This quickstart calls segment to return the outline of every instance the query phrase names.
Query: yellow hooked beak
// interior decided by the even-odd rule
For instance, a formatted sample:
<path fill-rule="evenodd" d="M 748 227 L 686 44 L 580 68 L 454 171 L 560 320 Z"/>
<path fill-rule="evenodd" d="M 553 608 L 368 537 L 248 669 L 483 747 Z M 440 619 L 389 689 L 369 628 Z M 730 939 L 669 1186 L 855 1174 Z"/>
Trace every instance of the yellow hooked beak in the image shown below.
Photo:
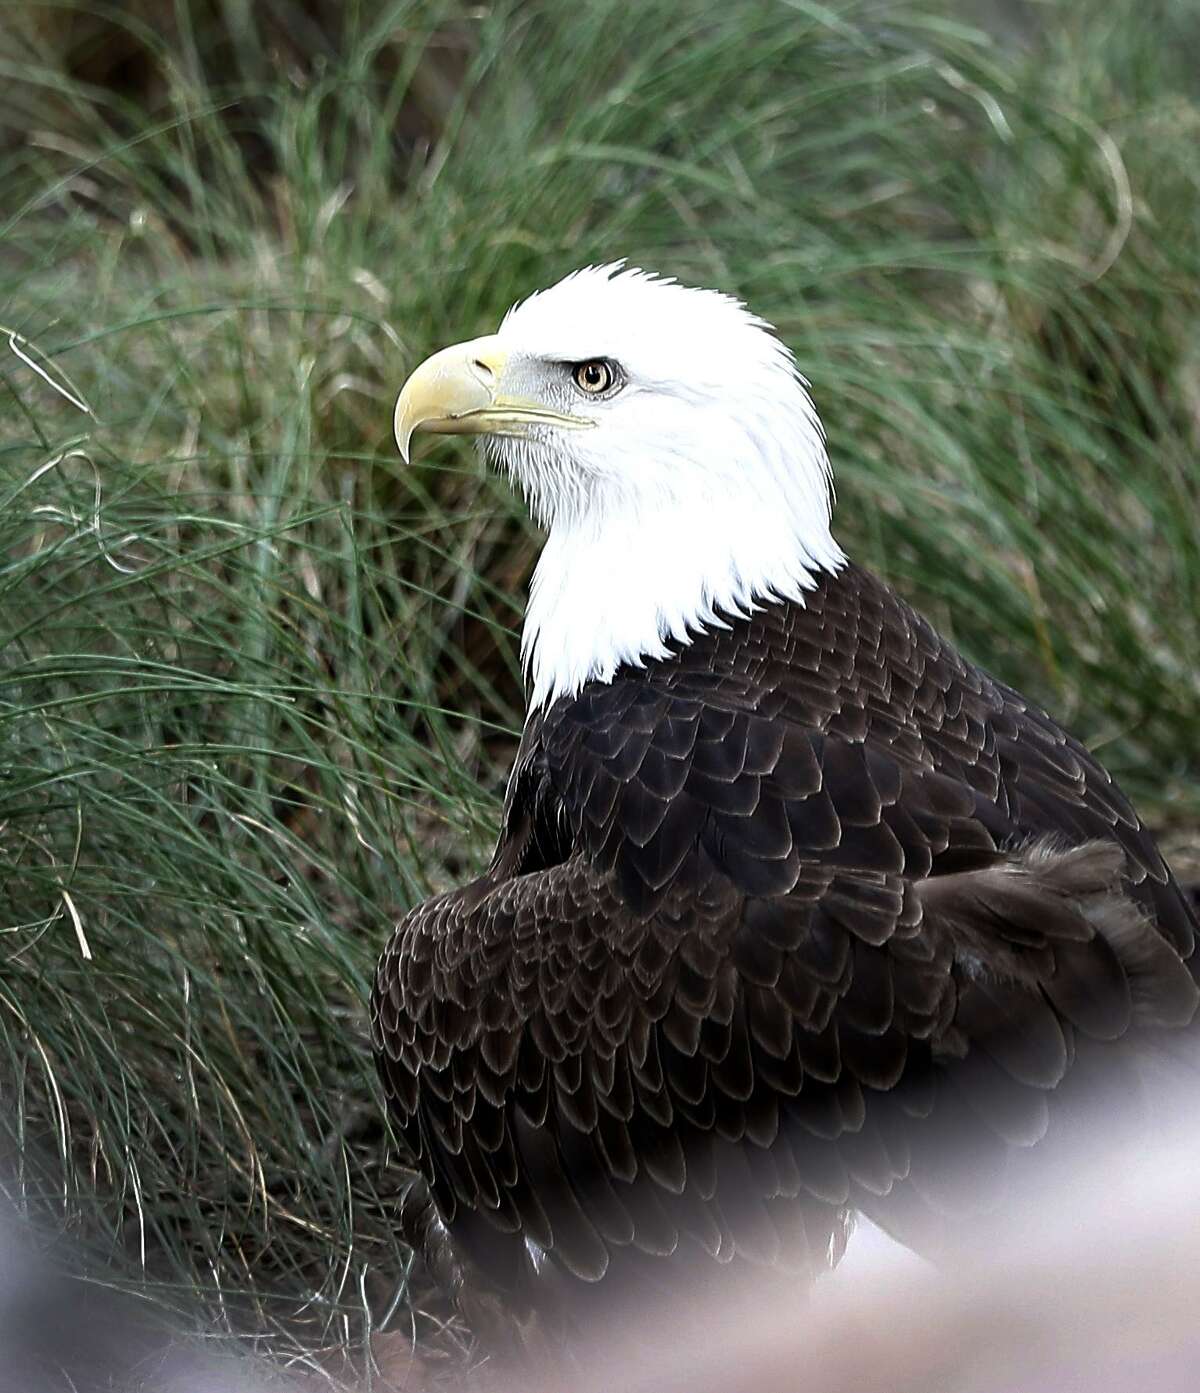
<path fill-rule="evenodd" d="M 572 428 L 591 426 L 591 421 L 554 410 L 535 400 L 502 392 L 509 354 L 494 334 L 443 349 L 420 364 L 405 383 L 397 399 L 394 416 L 394 434 L 402 458 L 408 463 L 411 437 L 418 430 L 449 434 L 523 435 L 531 425 L 546 424 Z"/>

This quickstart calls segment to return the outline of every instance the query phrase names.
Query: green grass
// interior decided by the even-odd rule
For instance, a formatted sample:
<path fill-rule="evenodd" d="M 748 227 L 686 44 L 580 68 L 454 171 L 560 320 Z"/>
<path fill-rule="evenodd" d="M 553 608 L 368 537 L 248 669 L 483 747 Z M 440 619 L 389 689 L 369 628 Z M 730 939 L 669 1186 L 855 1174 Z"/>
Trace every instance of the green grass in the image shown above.
<path fill-rule="evenodd" d="M 0 10 L 0 736 L 0 1080 L 20 1159 L 11 1189 L 99 1241 L 100 1257 L 157 1298 L 290 1351 L 356 1342 L 390 1309 L 425 1302 L 391 1220 L 405 1178 L 386 1137 L 366 1044 L 364 999 L 390 921 L 431 888 L 458 880 L 484 859 L 522 710 L 515 636 L 536 539 L 503 488 L 453 444 L 402 470 L 390 439 L 391 400 L 407 369 L 436 345 L 489 329 L 512 301 L 577 264 L 616 256 L 743 294 L 795 347 L 827 425 L 839 483 L 838 533 L 979 660 L 1040 698 L 1097 747 L 1157 824 L 1193 828 L 1200 813 L 1200 317 L 1199 22 L 1187 4 L 1040 4 L 1013 26 L 970 27 L 960 6 L 846 3 L 455 4 L 429 1 L 328 9 L 310 37 L 299 9 L 179 4 L 168 31 L 93 6 L 71 62 L 56 39 L 71 7 Z M 106 45 L 141 54 L 150 76 L 135 94 L 93 76 Z"/>

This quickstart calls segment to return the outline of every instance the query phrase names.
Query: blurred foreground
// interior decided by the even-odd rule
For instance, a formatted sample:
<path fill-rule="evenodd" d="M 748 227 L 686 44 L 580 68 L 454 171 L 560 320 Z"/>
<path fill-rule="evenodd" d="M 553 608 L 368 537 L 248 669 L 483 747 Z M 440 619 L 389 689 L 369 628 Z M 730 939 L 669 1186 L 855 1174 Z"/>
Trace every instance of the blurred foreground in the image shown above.
<path fill-rule="evenodd" d="M 712 1309 L 696 1325 L 707 1327 L 707 1337 L 681 1348 L 669 1331 L 598 1332 L 593 1359 L 585 1359 L 570 1385 L 581 1393 L 617 1387 L 660 1393 L 786 1393 L 929 1392 L 934 1389 L 965 1393 L 1115 1393 L 1150 1388 L 1159 1393 L 1194 1391 L 1200 1366 L 1200 1213 L 1196 1201 L 1200 1131 L 1194 1126 L 1151 1155 L 1133 1138 L 1080 1159 L 1079 1171 L 1032 1200 L 1003 1230 L 963 1228 L 959 1250 L 937 1269 L 868 1231 L 857 1236 L 867 1251 L 856 1257 L 854 1237 L 842 1268 L 806 1298 L 767 1279 L 730 1308 Z M 613 1360 L 631 1338 L 659 1354 L 629 1367 Z M 564 1385 L 553 1375 L 539 1385 L 547 1391 Z"/>
<path fill-rule="evenodd" d="M 1151 1388 L 1157 1393 L 1192 1393 L 1200 1366 L 1200 1207 L 1196 1202 L 1200 1147 L 1200 1089 L 1175 1100 L 1175 1118 L 1151 1144 L 1142 1129 L 1119 1125 L 1120 1107 L 1098 1110 L 1093 1139 L 1002 1222 L 964 1225 L 954 1250 L 935 1268 L 867 1225 L 854 1234 L 843 1265 L 808 1292 L 770 1274 L 722 1292 L 719 1300 L 689 1302 L 686 1336 L 654 1309 L 588 1334 L 571 1366 L 457 1369 L 417 1348 L 399 1331 L 376 1336 L 369 1367 L 353 1373 L 336 1358 L 299 1376 L 267 1363 L 203 1350 L 199 1340 L 174 1337 L 148 1323 L 135 1299 L 98 1290 L 33 1262 L 12 1223 L 0 1229 L 0 1392 L 75 1393 L 116 1387 L 156 1393 L 252 1393 L 271 1388 L 302 1393 L 325 1387 L 417 1393 L 434 1388 L 593 1393 L 619 1388 L 635 1393 L 772 1393 L 800 1389 L 805 1393 L 928 1393 L 934 1389 L 957 1393 L 1114 1393 Z"/>

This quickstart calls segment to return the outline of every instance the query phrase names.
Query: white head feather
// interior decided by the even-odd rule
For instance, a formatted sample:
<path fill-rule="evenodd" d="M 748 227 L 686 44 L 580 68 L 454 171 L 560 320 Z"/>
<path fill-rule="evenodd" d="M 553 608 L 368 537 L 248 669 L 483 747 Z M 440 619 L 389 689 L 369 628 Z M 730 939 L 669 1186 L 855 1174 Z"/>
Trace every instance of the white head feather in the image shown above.
<path fill-rule="evenodd" d="M 687 643 L 700 629 L 774 599 L 802 600 L 820 570 L 836 571 L 846 558 L 830 533 L 832 485 L 822 426 L 791 354 L 769 326 L 729 295 L 685 286 L 619 264 L 585 268 L 512 308 L 497 335 L 509 353 L 570 363 L 605 357 L 620 365 L 626 384 L 611 397 L 572 401 L 571 412 L 593 418 L 593 428 L 487 440 L 488 455 L 518 483 L 549 536 L 534 573 L 522 643 L 533 708 L 574 693 L 589 679 L 609 680 L 620 666 L 667 655 L 667 639 Z"/>

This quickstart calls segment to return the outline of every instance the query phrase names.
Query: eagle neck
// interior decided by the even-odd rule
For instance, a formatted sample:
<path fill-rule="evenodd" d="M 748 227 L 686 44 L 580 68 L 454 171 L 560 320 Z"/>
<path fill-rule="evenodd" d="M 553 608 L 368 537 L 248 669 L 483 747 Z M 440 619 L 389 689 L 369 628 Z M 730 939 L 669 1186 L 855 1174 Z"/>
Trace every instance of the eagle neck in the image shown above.
<path fill-rule="evenodd" d="M 642 667 L 647 661 L 669 657 L 675 645 L 688 645 L 703 631 L 727 627 L 727 619 L 745 617 L 765 604 L 787 599 L 800 604 L 824 574 L 837 572 L 846 560 L 829 533 L 827 519 L 804 540 L 786 525 L 786 515 L 771 520 L 739 516 L 737 505 L 721 508 L 708 504 L 685 512 L 677 507 L 652 529 L 640 514 L 607 511 L 601 520 L 589 516 L 557 521 L 551 529 L 533 577 L 522 640 L 522 653 L 530 685 L 530 711 L 544 708 L 560 697 L 574 695 L 590 680 L 609 681 L 621 666 Z"/>

